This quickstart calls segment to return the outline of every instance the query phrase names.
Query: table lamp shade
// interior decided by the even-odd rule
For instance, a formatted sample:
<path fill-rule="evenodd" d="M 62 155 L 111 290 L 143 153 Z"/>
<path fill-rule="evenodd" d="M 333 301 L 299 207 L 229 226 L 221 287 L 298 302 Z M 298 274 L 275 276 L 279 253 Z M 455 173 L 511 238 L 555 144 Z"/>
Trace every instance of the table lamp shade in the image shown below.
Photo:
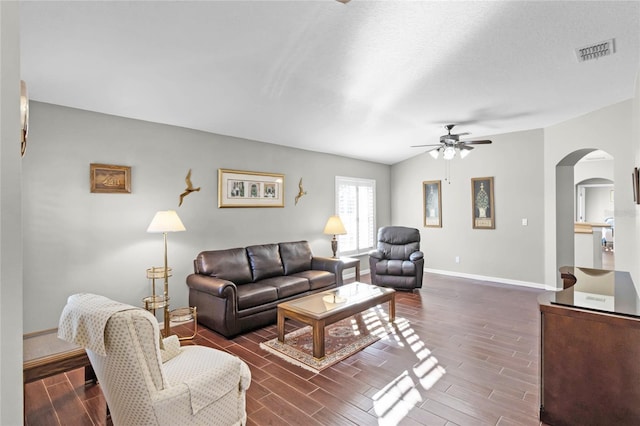
<path fill-rule="evenodd" d="M 347 233 L 345 228 L 339 216 L 335 215 L 329 218 L 325 226 L 323 233 L 331 235 L 343 235 Z"/>
<path fill-rule="evenodd" d="M 150 224 L 146 232 L 153 233 L 157 233 L 176 232 L 185 231 L 186 229 L 183 224 L 176 212 L 173 210 L 166 211 L 158 211 L 155 215 Z"/>

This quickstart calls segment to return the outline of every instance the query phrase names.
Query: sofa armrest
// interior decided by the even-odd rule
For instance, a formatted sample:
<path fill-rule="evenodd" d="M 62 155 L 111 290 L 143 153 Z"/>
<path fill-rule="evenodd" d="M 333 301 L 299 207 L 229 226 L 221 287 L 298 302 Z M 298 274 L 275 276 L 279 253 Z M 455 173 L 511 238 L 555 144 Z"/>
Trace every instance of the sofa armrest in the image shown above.
<path fill-rule="evenodd" d="M 373 250 L 369 252 L 369 256 L 378 260 L 380 260 L 384 259 L 384 253 L 378 250 Z"/>
<path fill-rule="evenodd" d="M 337 275 L 340 275 L 342 271 L 343 265 L 340 259 L 335 258 L 321 257 L 312 257 L 311 269 L 316 270 L 322 270 L 326 271 L 331 272 Z"/>
<path fill-rule="evenodd" d="M 420 260 L 424 258 L 424 255 L 422 251 L 417 251 L 410 254 L 409 260 L 413 262 Z"/>
<path fill-rule="evenodd" d="M 336 258 L 321 257 L 317 257 L 313 256 L 312 259 L 311 268 L 314 270 L 322 270 L 330 272 L 335 274 L 336 280 L 336 285 L 340 287 L 343 283 L 342 278 L 343 264 L 341 260 Z"/>
<path fill-rule="evenodd" d="M 220 298 L 225 298 L 229 297 L 229 293 L 233 295 L 237 294 L 237 287 L 233 282 L 201 274 L 190 274 L 187 278 L 186 282 L 189 288 L 204 292 Z"/>

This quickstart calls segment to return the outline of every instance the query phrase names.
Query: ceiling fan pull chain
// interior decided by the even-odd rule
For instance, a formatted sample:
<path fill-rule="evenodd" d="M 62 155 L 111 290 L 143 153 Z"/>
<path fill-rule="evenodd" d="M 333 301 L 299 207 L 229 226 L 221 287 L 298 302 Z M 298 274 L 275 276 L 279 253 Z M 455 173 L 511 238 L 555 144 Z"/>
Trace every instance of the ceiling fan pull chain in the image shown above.
<path fill-rule="evenodd" d="M 445 182 L 446 180 L 449 185 L 451 183 L 450 174 L 450 167 L 451 161 L 446 161 L 445 163 L 444 161 L 445 167 Z"/>

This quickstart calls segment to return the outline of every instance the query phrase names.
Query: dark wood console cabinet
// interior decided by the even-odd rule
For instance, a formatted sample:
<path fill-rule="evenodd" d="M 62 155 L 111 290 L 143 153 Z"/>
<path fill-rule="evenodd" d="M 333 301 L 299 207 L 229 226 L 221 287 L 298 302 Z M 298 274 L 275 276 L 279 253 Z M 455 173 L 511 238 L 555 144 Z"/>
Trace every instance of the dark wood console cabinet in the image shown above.
<path fill-rule="evenodd" d="M 562 268 L 566 288 L 562 291 L 542 294 L 539 298 L 541 317 L 541 369 L 540 420 L 554 426 L 575 425 L 640 425 L 640 301 L 629 272 L 596 270 L 583 268 Z"/>

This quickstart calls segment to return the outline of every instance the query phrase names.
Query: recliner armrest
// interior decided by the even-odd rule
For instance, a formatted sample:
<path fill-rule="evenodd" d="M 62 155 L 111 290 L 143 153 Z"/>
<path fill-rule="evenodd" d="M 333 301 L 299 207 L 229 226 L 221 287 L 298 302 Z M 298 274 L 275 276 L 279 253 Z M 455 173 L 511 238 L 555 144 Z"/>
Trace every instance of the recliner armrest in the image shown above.
<path fill-rule="evenodd" d="M 234 282 L 200 274 L 190 274 L 186 280 L 187 287 L 208 293 L 214 296 L 222 298 L 227 298 L 230 294 L 235 295 L 237 291 L 237 288 Z"/>
<path fill-rule="evenodd" d="M 412 253 L 411 252 L 409 259 L 411 261 L 416 261 L 420 260 L 424 258 L 424 255 L 422 251 L 416 251 Z"/>
<path fill-rule="evenodd" d="M 379 260 L 381 260 L 385 258 L 384 253 L 378 250 L 373 250 L 369 252 L 369 256 Z"/>

